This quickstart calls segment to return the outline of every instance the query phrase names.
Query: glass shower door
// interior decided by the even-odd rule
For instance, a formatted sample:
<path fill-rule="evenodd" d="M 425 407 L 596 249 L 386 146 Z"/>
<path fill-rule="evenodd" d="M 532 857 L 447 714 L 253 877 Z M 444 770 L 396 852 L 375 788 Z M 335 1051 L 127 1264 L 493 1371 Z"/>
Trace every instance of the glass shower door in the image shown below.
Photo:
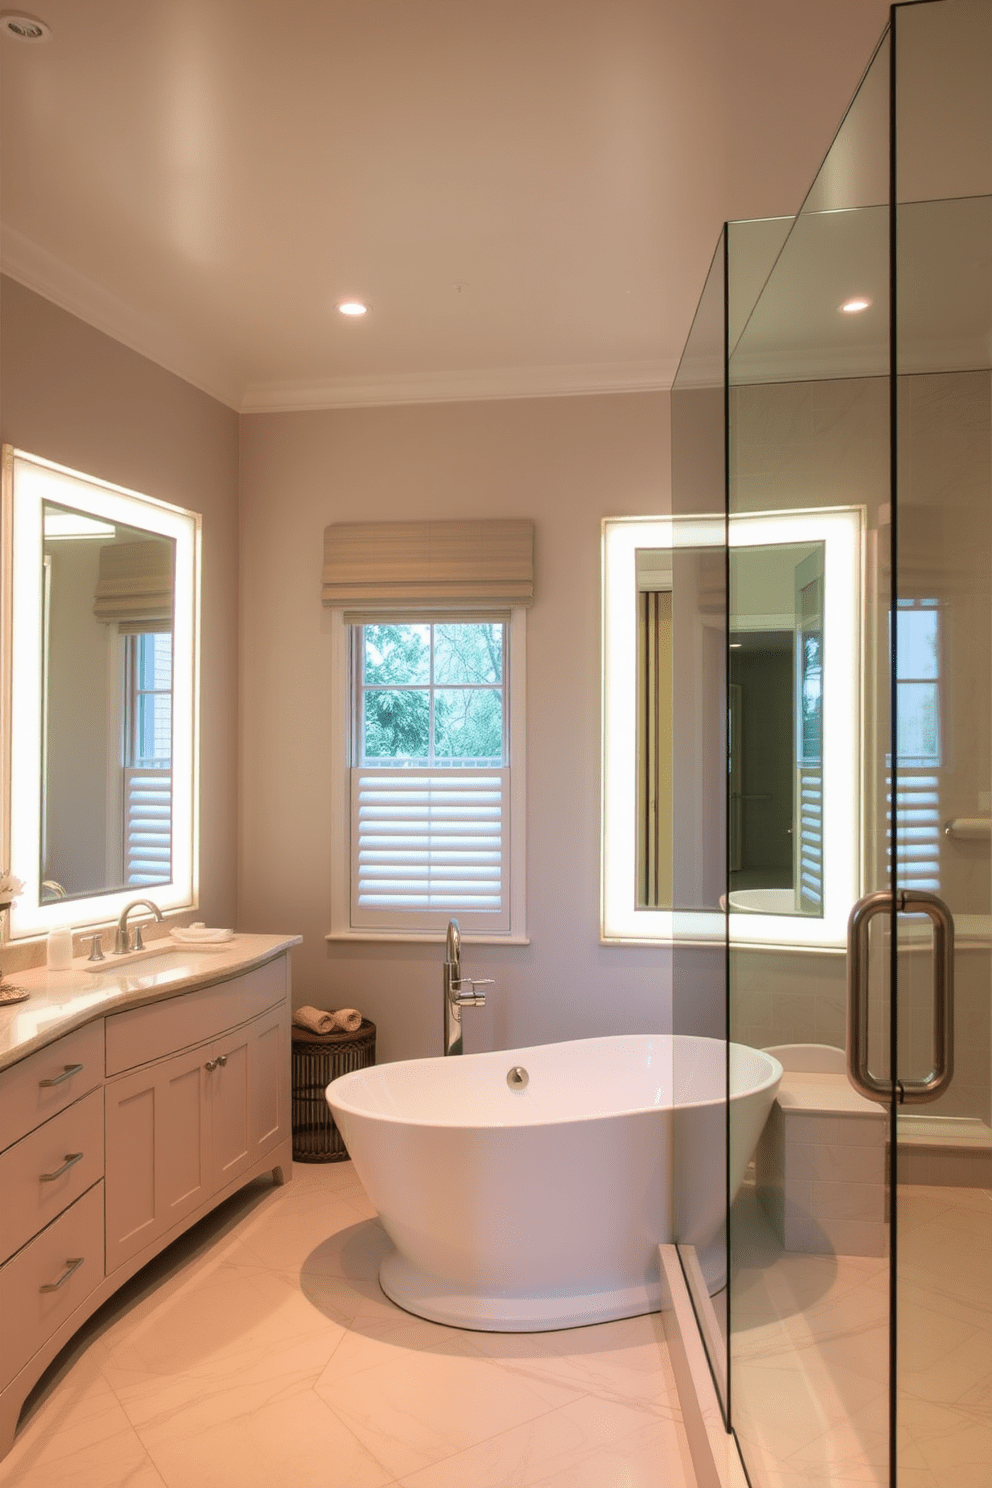
<path fill-rule="evenodd" d="M 753 1488 L 834 1488 L 839 1483 L 890 1483 L 892 1303 L 890 1172 L 892 1106 L 860 1096 L 847 1078 L 847 918 L 863 895 L 881 892 L 891 904 L 892 863 L 888 824 L 890 726 L 891 476 L 889 181 L 890 38 L 887 34 L 763 286 L 749 270 L 754 224 L 729 226 L 728 323 L 729 682 L 739 691 L 740 807 L 729 879 L 729 1033 L 732 1043 L 771 1049 L 785 1067 L 778 1097 L 743 1182 L 730 1196 L 729 1414 Z M 870 992 L 867 1055 L 873 1075 L 890 1085 L 889 914 L 874 918 L 866 941 Z M 735 1100 L 732 1083 L 729 1125 L 731 1169 L 739 1167 L 748 1127 L 747 1101 Z"/>
<path fill-rule="evenodd" d="M 984 0 L 948 0 L 899 8 L 895 13 L 897 206 L 895 217 L 897 479 L 895 700 L 896 877 L 900 892 L 931 891 L 947 904 L 955 923 L 952 1077 L 937 1099 L 902 1104 L 897 1119 L 896 1372 L 897 1482 L 921 1488 L 986 1488 L 992 1480 L 992 1039 L 990 1033 L 992 722 L 992 7 Z M 928 926 L 900 915 L 898 954 L 898 1072 L 901 1080 L 923 1081 L 934 1068 L 938 1029 Z"/>

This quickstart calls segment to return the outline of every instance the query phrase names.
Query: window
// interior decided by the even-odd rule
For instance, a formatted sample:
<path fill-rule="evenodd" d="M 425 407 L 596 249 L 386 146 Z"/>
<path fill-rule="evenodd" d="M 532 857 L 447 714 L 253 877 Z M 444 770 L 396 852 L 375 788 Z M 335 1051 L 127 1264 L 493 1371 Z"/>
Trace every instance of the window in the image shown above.
<path fill-rule="evenodd" d="M 519 941 L 526 938 L 523 925 L 524 851 L 524 706 L 525 613 L 521 608 L 509 615 L 445 619 L 436 617 L 341 617 L 340 655 L 347 678 L 343 755 L 347 782 L 346 850 L 337 855 L 332 935 L 436 938 L 454 916 L 467 936 Z"/>
<path fill-rule="evenodd" d="M 172 635 L 167 632 L 149 632 L 124 636 L 125 707 L 124 730 L 124 882 L 130 886 L 149 886 L 169 881 L 171 863 L 172 785 L 171 756 L 172 734 Z"/>

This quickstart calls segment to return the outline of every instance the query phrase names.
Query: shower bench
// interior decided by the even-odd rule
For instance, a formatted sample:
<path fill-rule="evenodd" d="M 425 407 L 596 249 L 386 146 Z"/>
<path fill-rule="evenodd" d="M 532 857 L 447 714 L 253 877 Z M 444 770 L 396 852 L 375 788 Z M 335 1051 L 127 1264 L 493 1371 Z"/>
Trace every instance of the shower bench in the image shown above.
<path fill-rule="evenodd" d="M 859 1095 L 847 1081 L 844 1051 L 824 1045 L 785 1045 L 767 1050 L 783 1063 L 784 1075 L 755 1156 L 758 1198 L 784 1250 L 814 1254 L 882 1256 L 888 1252 L 888 1230 L 885 1219 L 887 1126 L 885 1109 Z"/>

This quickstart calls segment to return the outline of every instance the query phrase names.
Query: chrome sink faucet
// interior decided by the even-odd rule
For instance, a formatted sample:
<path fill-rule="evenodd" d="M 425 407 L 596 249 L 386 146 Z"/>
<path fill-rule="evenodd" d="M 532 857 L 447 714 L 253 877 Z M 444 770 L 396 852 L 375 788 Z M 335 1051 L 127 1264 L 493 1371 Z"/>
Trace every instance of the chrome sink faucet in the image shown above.
<path fill-rule="evenodd" d="M 154 902 L 146 898 L 139 898 L 128 903 L 121 912 L 116 933 L 114 955 L 121 955 L 144 949 L 140 924 L 134 927 L 133 938 L 129 937 L 127 921 L 130 911 L 138 907 L 145 907 L 152 911 L 157 921 L 161 922 L 163 918 L 162 912 Z"/>
<path fill-rule="evenodd" d="M 484 1006 L 486 1001 L 485 994 L 475 992 L 476 987 L 495 985 L 492 979 L 483 979 L 476 981 L 462 977 L 460 959 L 461 942 L 459 925 L 457 919 L 451 919 L 447 927 L 446 950 L 443 969 L 444 1039 L 444 1055 L 461 1055 L 463 1051 L 461 1020 L 461 1008 L 468 1006 Z"/>

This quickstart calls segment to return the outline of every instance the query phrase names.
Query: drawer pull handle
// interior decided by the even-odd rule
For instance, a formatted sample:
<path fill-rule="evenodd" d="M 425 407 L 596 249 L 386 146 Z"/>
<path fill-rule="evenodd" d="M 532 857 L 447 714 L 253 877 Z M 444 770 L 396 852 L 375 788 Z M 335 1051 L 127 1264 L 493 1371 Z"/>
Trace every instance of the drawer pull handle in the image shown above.
<path fill-rule="evenodd" d="M 71 1154 L 66 1154 L 65 1159 L 61 1166 L 49 1173 L 44 1173 L 40 1175 L 40 1182 L 46 1182 L 55 1181 L 83 1158 L 83 1151 Z"/>
<path fill-rule="evenodd" d="M 213 1071 L 217 1066 L 219 1061 L 216 1059 L 206 1061 L 204 1068 L 208 1071 Z"/>
<path fill-rule="evenodd" d="M 226 1067 L 228 1060 L 228 1055 L 220 1055 L 217 1059 L 217 1063 L 221 1068 Z"/>
<path fill-rule="evenodd" d="M 82 1062 L 73 1064 L 65 1065 L 63 1071 L 59 1075 L 41 1080 L 39 1083 L 40 1088 L 46 1088 L 53 1087 L 62 1083 L 76 1074 L 83 1070 L 84 1066 Z"/>
<path fill-rule="evenodd" d="M 43 1284 L 39 1287 L 39 1293 L 50 1293 L 58 1290 L 84 1262 L 84 1257 L 70 1259 L 66 1260 L 66 1268 L 62 1274 L 55 1282 Z"/>

